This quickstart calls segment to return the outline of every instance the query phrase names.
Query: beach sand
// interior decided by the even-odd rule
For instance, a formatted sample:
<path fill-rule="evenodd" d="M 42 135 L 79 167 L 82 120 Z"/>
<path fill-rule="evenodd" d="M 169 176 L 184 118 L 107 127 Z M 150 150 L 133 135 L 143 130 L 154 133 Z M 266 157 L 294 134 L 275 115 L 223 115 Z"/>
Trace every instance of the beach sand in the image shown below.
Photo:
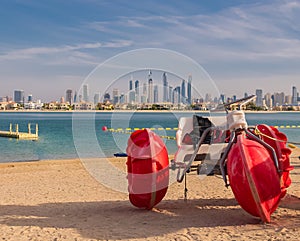
<path fill-rule="evenodd" d="M 166 197 L 151 211 L 138 209 L 132 206 L 128 200 L 128 194 L 115 191 L 100 184 L 88 173 L 79 160 L 42 161 L 38 162 L 0 164 L 0 181 L 1 185 L 0 194 L 0 234 L 1 240 L 271 240 L 300 240 L 300 163 L 299 159 L 300 149 L 296 147 L 291 155 L 291 162 L 295 169 L 291 172 L 292 184 L 285 199 L 281 202 L 280 206 L 272 215 L 272 220 L 271 224 L 265 224 L 243 211 L 234 198 L 231 190 L 224 187 L 221 177 L 211 176 L 201 179 L 197 175 L 189 174 L 188 179 L 188 199 L 185 203 L 183 199 L 184 184 L 173 183 L 169 188 Z M 125 169 L 126 157 L 125 158 L 111 159 L 112 163 Z"/>

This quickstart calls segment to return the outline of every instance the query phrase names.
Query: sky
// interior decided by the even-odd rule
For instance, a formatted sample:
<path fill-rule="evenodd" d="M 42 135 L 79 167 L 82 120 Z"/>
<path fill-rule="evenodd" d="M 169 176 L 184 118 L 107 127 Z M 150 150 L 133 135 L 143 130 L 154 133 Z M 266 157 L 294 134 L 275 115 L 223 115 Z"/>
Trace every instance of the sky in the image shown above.
<path fill-rule="evenodd" d="M 217 0 L 187 1 L 173 0 L 158 1 L 87 0 L 59 1 L 55 0 L 2 0 L 0 11 L 0 96 L 13 96 L 14 89 L 23 89 L 26 95 L 30 94 L 45 101 L 57 100 L 65 94 L 66 89 L 78 89 L 89 74 L 100 64 L 109 59 L 128 51 L 146 48 L 155 48 L 175 51 L 190 58 L 201 65 L 215 83 L 220 92 L 229 96 L 236 95 L 242 97 L 245 92 L 254 94 L 256 89 L 263 89 L 264 93 L 284 92 L 291 95 L 292 85 L 300 89 L 300 1 L 286 0 L 247 1 L 229 0 Z"/>

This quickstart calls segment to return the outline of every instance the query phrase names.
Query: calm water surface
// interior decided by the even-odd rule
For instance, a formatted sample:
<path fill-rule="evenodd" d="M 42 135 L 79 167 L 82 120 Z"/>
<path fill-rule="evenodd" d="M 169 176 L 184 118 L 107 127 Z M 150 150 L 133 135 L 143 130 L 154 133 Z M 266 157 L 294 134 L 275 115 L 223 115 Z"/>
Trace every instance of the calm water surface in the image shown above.
<path fill-rule="evenodd" d="M 8 130 L 10 123 L 14 124 L 18 123 L 20 131 L 27 131 L 27 123 L 37 123 L 39 126 L 39 141 L 29 141 L 4 138 L 0 138 L 0 162 L 39 160 L 54 159 L 77 158 L 78 154 L 74 142 L 74 138 L 78 141 L 84 144 L 84 155 L 90 157 L 97 157 L 112 156 L 117 152 L 123 152 L 126 150 L 128 134 L 105 132 L 101 130 L 102 126 L 106 126 L 116 128 L 121 128 L 168 127 L 173 128 L 178 126 L 178 118 L 182 116 L 191 116 L 192 113 L 181 112 L 175 113 L 157 113 L 153 112 L 149 113 L 131 113 L 123 112 L 105 113 L 101 112 L 93 113 L 75 113 L 75 126 L 72 120 L 74 114 L 67 112 L 2 112 L 0 115 L 0 130 Z M 292 112 L 290 113 L 247 113 L 246 117 L 249 125 L 254 125 L 262 123 L 270 125 L 300 125 L 300 113 Z M 279 129 L 288 136 L 289 141 L 300 142 L 300 128 L 295 129 Z M 171 140 L 165 140 L 169 153 L 174 153 L 176 149 L 175 141 Z M 175 131 L 154 131 L 160 135 L 175 136 Z M 207 113 L 198 113 L 198 115 L 210 115 Z M 73 128 L 77 128 L 73 137 L 74 132 Z"/>

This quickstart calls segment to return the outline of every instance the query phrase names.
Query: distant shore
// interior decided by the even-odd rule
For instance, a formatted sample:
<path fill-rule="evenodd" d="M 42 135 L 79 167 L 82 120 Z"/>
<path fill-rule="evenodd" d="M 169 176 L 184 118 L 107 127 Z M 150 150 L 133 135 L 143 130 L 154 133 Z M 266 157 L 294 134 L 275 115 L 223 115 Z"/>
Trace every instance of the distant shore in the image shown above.
<path fill-rule="evenodd" d="M 43 113 L 88 113 L 90 112 L 101 113 L 126 112 L 131 113 L 129 112 L 149 113 L 166 113 L 173 112 L 178 113 L 176 112 L 183 113 L 211 113 L 211 111 L 205 110 L 35 110 L 32 109 L 28 110 L 0 110 L 0 113 L 28 113 L 32 112 Z M 264 114 L 283 113 L 300 113 L 300 111 L 258 111 L 246 110 L 243 112 L 248 113 L 260 113 Z M 217 113 L 213 111 L 212 113 Z"/>

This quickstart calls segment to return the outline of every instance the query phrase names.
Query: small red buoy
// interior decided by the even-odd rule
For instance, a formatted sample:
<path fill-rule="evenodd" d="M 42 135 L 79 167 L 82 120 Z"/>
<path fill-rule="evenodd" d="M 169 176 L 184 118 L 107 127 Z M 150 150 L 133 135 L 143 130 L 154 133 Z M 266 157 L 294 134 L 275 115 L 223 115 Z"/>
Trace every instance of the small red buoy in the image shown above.
<path fill-rule="evenodd" d="M 102 129 L 102 131 L 107 131 L 108 130 L 107 126 L 103 126 Z"/>

